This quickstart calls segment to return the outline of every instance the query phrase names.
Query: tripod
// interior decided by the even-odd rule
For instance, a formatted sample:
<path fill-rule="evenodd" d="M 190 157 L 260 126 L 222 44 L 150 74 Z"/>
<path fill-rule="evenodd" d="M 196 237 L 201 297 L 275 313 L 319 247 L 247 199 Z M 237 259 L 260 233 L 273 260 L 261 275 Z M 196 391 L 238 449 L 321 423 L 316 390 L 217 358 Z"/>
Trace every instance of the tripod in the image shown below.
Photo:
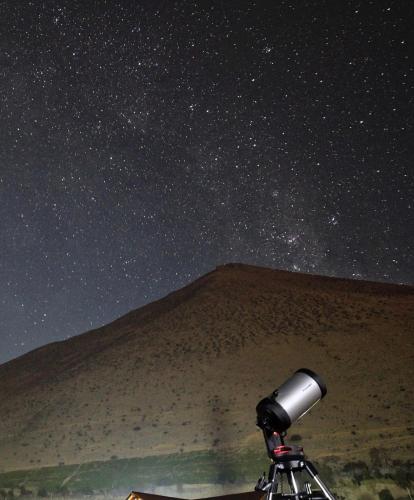
<path fill-rule="evenodd" d="M 264 474 L 258 481 L 255 490 L 266 492 L 266 500 L 273 500 L 277 499 L 294 500 L 310 499 L 317 500 L 336 500 L 334 496 L 320 478 L 316 469 L 311 462 L 306 460 L 302 448 L 298 446 L 287 446 L 284 442 L 285 432 L 280 434 L 266 429 L 262 429 L 269 457 L 272 459 L 267 481 Z M 306 472 L 310 479 L 314 481 L 321 490 L 312 492 L 311 482 L 307 481 L 302 484 L 298 479 L 302 472 Z M 289 490 L 288 494 L 283 492 L 283 480 L 285 476 L 287 479 Z"/>

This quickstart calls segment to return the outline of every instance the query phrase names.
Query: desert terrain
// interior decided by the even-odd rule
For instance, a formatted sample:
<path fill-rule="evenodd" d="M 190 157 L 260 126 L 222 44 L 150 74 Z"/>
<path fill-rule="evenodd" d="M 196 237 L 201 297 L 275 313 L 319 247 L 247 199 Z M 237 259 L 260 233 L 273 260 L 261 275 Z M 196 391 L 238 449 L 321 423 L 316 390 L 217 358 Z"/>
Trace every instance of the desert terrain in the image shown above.
<path fill-rule="evenodd" d="M 361 462 L 382 468 L 396 460 L 405 463 L 414 457 L 414 287 L 306 275 L 238 264 L 230 264 L 218 268 L 182 289 L 120 318 L 108 325 L 62 342 L 50 344 L 0 366 L 0 472 L 26 471 L 47 467 L 81 467 L 87 463 L 164 458 L 169 456 L 188 457 L 209 452 L 213 466 L 220 457 L 230 457 L 217 466 L 225 481 L 227 473 L 236 482 L 246 454 L 267 464 L 262 435 L 255 425 L 255 405 L 301 367 L 310 368 L 322 376 L 328 387 L 327 397 L 289 431 L 290 439 L 303 445 L 308 456 L 319 464 L 333 464 L 333 468 Z M 170 478 L 180 474 L 180 466 L 170 473 Z M 264 469 L 251 472 L 255 477 Z M 231 471 L 232 457 L 236 464 Z"/>

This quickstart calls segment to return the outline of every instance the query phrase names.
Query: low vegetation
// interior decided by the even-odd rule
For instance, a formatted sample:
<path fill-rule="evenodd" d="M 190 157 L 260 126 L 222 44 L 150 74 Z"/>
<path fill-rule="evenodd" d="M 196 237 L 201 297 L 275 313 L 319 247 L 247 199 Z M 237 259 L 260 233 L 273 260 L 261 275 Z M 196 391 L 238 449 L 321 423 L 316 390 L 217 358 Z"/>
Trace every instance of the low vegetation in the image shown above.
<path fill-rule="evenodd" d="M 185 484 L 226 484 L 231 488 L 241 484 L 251 484 L 252 489 L 260 473 L 268 468 L 268 462 L 264 454 L 253 451 L 246 451 L 234 453 L 220 453 L 216 451 L 180 453 L 162 456 L 130 459 L 117 459 L 101 462 L 95 462 L 78 465 L 66 465 L 0 474 L 0 498 L 27 497 L 32 496 L 42 498 L 53 496 L 88 496 L 94 494 L 110 494 L 116 492 L 122 496 L 135 489 L 141 491 L 151 491 L 156 487 L 178 486 Z M 414 461 L 395 461 L 386 466 L 382 464 L 378 467 L 362 461 L 355 461 L 344 463 L 327 458 L 316 464 L 321 478 L 331 487 L 339 499 L 344 498 L 342 491 L 354 491 L 352 497 L 361 500 L 375 499 L 388 500 L 396 498 L 391 492 L 400 491 L 400 500 L 413 493 Z M 367 488 L 376 494 L 366 492 Z"/>

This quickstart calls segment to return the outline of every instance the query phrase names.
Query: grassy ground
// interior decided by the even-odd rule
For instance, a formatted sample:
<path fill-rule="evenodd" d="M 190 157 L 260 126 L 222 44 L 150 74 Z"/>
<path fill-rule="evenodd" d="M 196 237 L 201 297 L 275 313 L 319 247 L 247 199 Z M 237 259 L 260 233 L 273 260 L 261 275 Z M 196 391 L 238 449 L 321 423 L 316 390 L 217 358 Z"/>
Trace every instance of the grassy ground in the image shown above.
<path fill-rule="evenodd" d="M 21 471 L 11 472 L 0 474 L 0 490 L 19 489 L 22 485 L 26 489 L 37 493 L 42 489 L 48 492 L 69 492 L 74 493 L 83 492 L 138 489 L 143 490 L 159 486 L 199 483 L 252 482 L 252 485 L 263 470 L 267 469 L 267 460 L 263 453 L 255 453 L 241 452 L 232 454 L 214 451 L 194 452 L 153 457 L 126 459 L 119 459 L 103 462 L 95 462 L 78 465 L 66 465 Z"/>
<path fill-rule="evenodd" d="M 12 491 L 14 496 L 68 496 L 79 498 L 86 495 L 91 499 L 93 494 L 109 495 L 113 498 L 123 498 L 130 490 L 151 491 L 172 495 L 180 493 L 180 486 L 195 485 L 194 496 L 197 496 L 197 485 L 211 486 L 218 485 L 226 485 L 224 493 L 229 493 L 250 484 L 252 489 L 259 475 L 268 468 L 268 461 L 264 453 L 241 451 L 237 452 L 203 451 L 133 459 L 118 459 L 102 462 L 94 462 L 77 465 L 69 465 L 11 472 L 0 474 L 0 498 L 10 498 Z M 339 498 L 362 500 L 378 499 L 381 490 L 388 490 L 392 495 L 383 498 L 409 498 L 412 491 L 411 481 L 414 470 L 414 463 L 394 463 L 386 470 L 369 466 L 363 462 L 351 462 L 344 465 L 325 461 L 317 464 L 321 476 Z M 183 491 L 182 496 L 189 496 Z"/>

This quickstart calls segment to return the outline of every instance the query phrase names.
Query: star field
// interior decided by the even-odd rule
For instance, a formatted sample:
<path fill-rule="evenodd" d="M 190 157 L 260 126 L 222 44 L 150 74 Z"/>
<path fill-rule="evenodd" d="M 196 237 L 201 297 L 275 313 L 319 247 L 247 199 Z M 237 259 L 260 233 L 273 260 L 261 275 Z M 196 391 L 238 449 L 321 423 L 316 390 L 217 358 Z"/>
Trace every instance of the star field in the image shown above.
<path fill-rule="evenodd" d="M 413 246 L 413 49 L 410 35 L 414 10 L 410 1 L 324 2 L 181 1 L 137 2 L 104 1 L 99 4 L 58 0 L 41 2 L 2 2 L 0 15 L 0 363 L 53 340 L 60 340 L 101 325 L 180 287 L 222 263 L 240 262 L 325 275 L 401 283 L 414 283 Z"/>

